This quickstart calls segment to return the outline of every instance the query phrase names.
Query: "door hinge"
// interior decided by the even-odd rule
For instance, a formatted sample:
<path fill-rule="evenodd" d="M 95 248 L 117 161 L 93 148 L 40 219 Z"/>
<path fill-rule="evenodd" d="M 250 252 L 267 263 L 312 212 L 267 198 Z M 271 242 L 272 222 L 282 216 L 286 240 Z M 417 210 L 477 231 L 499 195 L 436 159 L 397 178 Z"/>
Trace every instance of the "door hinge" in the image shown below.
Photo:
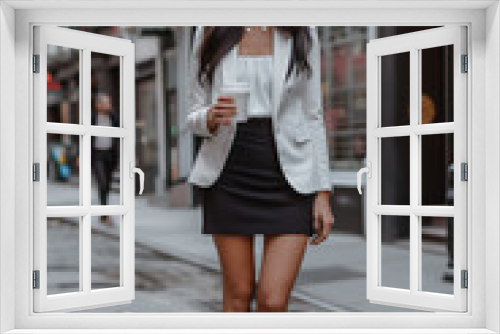
<path fill-rule="evenodd" d="M 33 166 L 33 181 L 37 182 L 40 181 L 40 164 L 38 163 L 34 163 Z"/>
<path fill-rule="evenodd" d="M 461 163 L 461 181 L 468 181 L 468 164 L 466 163 Z"/>
<path fill-rule="evenodd" d="M 33 273 L 33 278 L 32 276 L 33 282 L 33 289 L 39 289 L 40 287 L 40 271 L 38 270 L 34 270 Z"/>
<path fill-rule="evenodd" d="M 33 73 L 39 73 L 40 71 L 39 65 L 40 63 L 40 55 L 38 54 L 34 54 L 33 57 Z"/>
<path fill-rule="evenodd" d="M 462 54 L 461 57 L 461 73 L 467 73 L 468 71 L 468 55 Z"/>
<path fill-rule="evenodd" d="M 466 270 L 461 270 L 461 288 L 468 288 L 468 271 Z"/>

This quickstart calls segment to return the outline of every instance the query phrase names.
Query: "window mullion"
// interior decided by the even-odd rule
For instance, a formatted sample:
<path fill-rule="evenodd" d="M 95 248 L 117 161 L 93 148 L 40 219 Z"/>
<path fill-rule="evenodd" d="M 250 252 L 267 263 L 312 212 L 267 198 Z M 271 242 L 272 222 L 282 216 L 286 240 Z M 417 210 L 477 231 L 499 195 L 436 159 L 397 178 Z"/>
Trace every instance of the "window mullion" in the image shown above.
<path fill-rule="evenodd" d="M 131 209 L 123 205 L 95 205 L 90 207 L 90 214 L 93 216 L 110 216 L 123 215 L 128 214 L 130 210 Z"/>
<path fill-rule="evenodd" d="M 89 130 L 91 123 L 91 54 L 89 48 L 83 48 L 80 66 L 81 80 L 80 100 L 82 105 L 82 124 L 87 130 L 83 136 L 83 144 L 81 157 L 82 177 L 81 182 L 83 205 L 88 210 L 82 219 L 82 229 L 80 249 L 82 268 L 80 274 L 84 292 L 90 293 L 91 289 L 91 216 L 90 212 L 91 198 L 91 134 Z"/>
<path fill-rule="evenodd" d="M 414 48 L 410 50 L 410 139 L 410 177 L 410 207 L 411 211 L 410 216 L 410 273 L 410 292 L 417 292 L 421 275 L 420 256 L 419 250 L 420 248 L 419 232 L 420 228 L 419 224 L 420 218 L 413 210 L 419 203 L 420 185 L 420 143 L 420 138 L 414 131 L 415 127 L 417 126 L 420 112 L 421 80 L 420 61 L 419 50 Z"/>

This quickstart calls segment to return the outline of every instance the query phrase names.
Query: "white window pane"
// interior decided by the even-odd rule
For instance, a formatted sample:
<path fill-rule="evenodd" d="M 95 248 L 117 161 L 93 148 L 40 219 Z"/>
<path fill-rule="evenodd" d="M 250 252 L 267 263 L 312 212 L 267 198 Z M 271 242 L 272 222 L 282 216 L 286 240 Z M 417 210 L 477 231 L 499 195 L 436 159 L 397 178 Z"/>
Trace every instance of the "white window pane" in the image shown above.
<path fill-rule="evenodd" d="M 422 246 L 421 250 L 422 266 L 422 291 L 441 293 L 448 294 L 453 294 L 453 217 L 431 217 L 421 216 L 422 228 Z"/>
<path fill-rule="evenodd" d="M 79 279 L 80 271 L 80 217 L 63 217 L 59 218 L 47 218 L 47 294 L 56 294 L 80 291 L 80 283 Z"/>
<path fill-rule="evenodd" d="M 408 136 L 402 136 L 400 137 L 387 137 L 381 138 L 381 195 L 381 205 L 410 205 L 410 172 L 409 165 L 410 141 Z"/>
<path fill-rule="evenodd" d="M 120 247 L 121 216 L 93 216 L 91 220 L 92 229 L 91 236 L 91 256 L 92 278 L 91 289 L 96 289 L 120 287 L 120 269 L 121 245 Z"/>
<path fill-rule="evenodd" d="M 120 56 L 112 55 L 96 52 L 91 52 L 91 61 L 92 89 L 91 93 L 92 107 L 92 112 L 91 125 L 116 127 L 120 127 L 120 98 L 121 100 L 120 91 Z"/>
<path fill-rule="evenodd" d="M 92 180 L 91 205 L 118 205 L 122 203 L 120 198 L 121 180 L 120 175 L 121 142 L 120 138 L 96 136 L 92 136 L 91 142 Z"/>
<path fill-rule="evenodd" d="M 421 53 L 422 61 L 422 88 L 421 117 L 418 122 L 421 124 L 425 124 L 447 122 L 453 122 L 454 117 L 453 106 L 454 97 L 453 80 L 453 45 L 446 45 L 437 47 L 422 49 Z"/>
<path fill-rule="evenodd" d="M 80 195 L 80 186 L 81 182 L 80 177 L 80 136 L 75 135 L 49 134 L 47 136 L 47 206 L 77 206 L 81 204 Z"/>
<path fill-rule="evenodd" d="M 454 206 L 454 201 L 453 192 L 454 188 L 453 149 L 454 137 L 453 133 L 442 134 L 426 135 L 421 136 L 421 153 L 422 197 L 421 201 L 422 205 L 445 205 Z"/>
<path fill-rule="evenodd" d="M 385 55 L 380 57 L 381 65 L 380 101 L 381 103 L 381 127 L 410 125 L 409 107 L 410 99 L 410 52 L 402 52 L 400 53 Z"/>
<path fill-rule="evenodd" d="M 409 234 L 410 216 L 394 216 L 381 216 L 381 286 L 405 289 L 410 289 L 410 241 Z"/>
<path fill-rule="evenodd" d="M 80 109 L 80 94 L 79 69 L 80 59 L 79 50 L 55 45 L 47 44 L 47 122 L 75 124 L 81 124 Z"/>

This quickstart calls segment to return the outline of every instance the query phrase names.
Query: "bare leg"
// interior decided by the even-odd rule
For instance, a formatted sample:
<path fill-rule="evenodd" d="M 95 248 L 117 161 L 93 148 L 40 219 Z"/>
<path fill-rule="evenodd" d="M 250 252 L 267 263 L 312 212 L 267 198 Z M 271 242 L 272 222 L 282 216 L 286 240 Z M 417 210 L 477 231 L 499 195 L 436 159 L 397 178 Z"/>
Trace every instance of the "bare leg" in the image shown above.
<path fill-rule="evenodd" d="M 264 249 L 258 286 L 257 309 L 258 312 L 286 312 L 288 309 L 288 301 L 297 275 L 300 268 L 307 245 L 308 236 L 299 234 L 281 234 L 279 235 L 265 235 L 264 240 Z"/>
<path fill-rule="evenodd" d="M 221 264 L 223 283 L 223 312 L 250 312 L 250 305 L 253 294 L 255 276 L 254 267 L 253 235 L 230 235 L 214 234 L 213 239 L 219 254 L 219 260 Z"/>

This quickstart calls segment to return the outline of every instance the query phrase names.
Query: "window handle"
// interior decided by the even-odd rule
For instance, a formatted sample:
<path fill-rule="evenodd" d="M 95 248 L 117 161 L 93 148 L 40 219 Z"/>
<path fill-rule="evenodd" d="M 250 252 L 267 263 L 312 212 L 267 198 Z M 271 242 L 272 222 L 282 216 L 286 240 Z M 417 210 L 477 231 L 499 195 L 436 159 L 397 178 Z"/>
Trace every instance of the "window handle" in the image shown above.
<path fill-rule="evenodd" d="M 371 178 L 371 162 L 367 162 L 367 167 L 361 168 L 357 173 L 357 188 L 360 195 L 362 194 L 361 187 L 361 180 L 362 174 L 367 173 L 367 177 L 370 178 Z"/>
<path fill-rule="evenodd" d="M 134 179 L 134 173 L 140 174 L 139 175 L 140 179 L 140 189 L 139 194 L 142 194 L 144 186 L 144 173 L 140 168 L 134 167 L 134 164 L 132 160 L 129 164 L 129 172 L 130 170 L 129 177 L 132 179 Z"/>

